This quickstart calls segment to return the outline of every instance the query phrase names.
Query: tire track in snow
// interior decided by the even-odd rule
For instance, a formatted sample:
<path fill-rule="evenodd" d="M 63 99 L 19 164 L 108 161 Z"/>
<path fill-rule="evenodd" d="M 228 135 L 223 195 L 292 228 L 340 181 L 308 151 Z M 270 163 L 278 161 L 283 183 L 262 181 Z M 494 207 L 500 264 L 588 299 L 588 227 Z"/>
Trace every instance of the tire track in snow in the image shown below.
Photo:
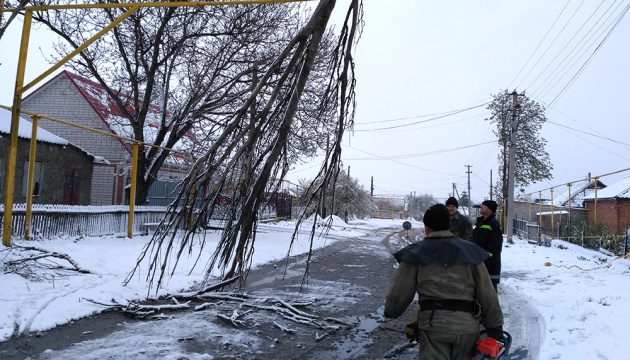
<path fill-rule="evenodd" d="M 545 323 L 537 309 L 529 302 L 523 293 L 507 285 L 500 284 L 498 289 L 500 302 L 504 315 L 504 330 L 508 331 L 512 336 L 513 340 L 511 351 L 525 349 L 529 350 L 527 359 L 532 360 L 538 360 L 540 355 L 540 346 L 543 340 L 543 334 L 545 334 Z"/>

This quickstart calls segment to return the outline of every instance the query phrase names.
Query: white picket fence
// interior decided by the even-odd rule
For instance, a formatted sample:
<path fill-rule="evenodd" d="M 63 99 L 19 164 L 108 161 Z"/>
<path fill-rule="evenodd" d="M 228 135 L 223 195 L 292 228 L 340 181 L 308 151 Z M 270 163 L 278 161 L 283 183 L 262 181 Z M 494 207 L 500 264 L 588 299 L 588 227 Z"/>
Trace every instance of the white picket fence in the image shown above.
<path fill-rule="evenodd" d="M 100 236 L 127 232 L 129 210 L 129 206 L 81 206 L 59 205 L 33 205 L 31 216 L 31 233 L 34 238 L 47 238 L 64 235 L 69 236 Z M 143 224 L 160 222 L 166 212 L 166 207 L 152 206 L 136 206 L 134 209 L 133 232 L 143 232 Z M 24 236 L 25 232 L 26 204 L 14 204 L 12 216 L 12 236 Z M 0 205 L 0 223 L 4 218 L 4 207 Z"/>

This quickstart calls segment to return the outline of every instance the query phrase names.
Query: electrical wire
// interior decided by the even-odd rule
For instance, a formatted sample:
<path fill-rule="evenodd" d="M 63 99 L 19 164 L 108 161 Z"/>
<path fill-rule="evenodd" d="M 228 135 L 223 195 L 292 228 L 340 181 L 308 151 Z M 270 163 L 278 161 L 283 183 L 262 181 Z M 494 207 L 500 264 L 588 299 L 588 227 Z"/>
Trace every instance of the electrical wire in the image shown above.
<path fill-rule="evenodd" d="M 530 84 L 526 89 L 530 89 L 533 85 L 545 72 L 571 42 L 577 35 L 581 29 L 582 28 L 586 25 L 586 21 L 571 38 L 558 53 L 547 65 L 543 70 L 539 72 L 539 74 Z M 563 31 L 570 22 L 581 7 L 585 0 L 583 0 L 579 7 L 576 10 L 569 20 L 565 25 L 563 29 Z M 592 18 L 593 14 L 591 14 Z M 600 5 L 601 7 L 601 2 Z M 588 18 L 587 21 L 588 23 Z M 559 33 L 558 36 L 560 35 Z"/>
<path fill-rule="evenodd" d="M 495 140 L 482 143 L 463 146 L 455 148 L 437 150 L 429 152 L 421 153 L 410 154 L 390 156 L 386 157 L 386 158 L 378 156 L 378 158 L 347 158 L 343 160 L 351 160 L 355 161 L 360 160 L 384 160 L 405 159 L 425 156 L 432 155 L 441 154 L 447 152 L 455 151 L 473 147 L 477 147 L 479 146 L 497 142 Z M 355 150 L 361 151 L 363 150 L 355 149 L 357 148 L 349 147 Z"/>
<path fill-rule="evenodd" d="M 573 128 L 556 122 L 550 121 L 548 120 L 547 122 L 552 124 L 572 130 L 578 132 L 595 137 L 615 143 L 629 147 L 630 147 L 630 144 L 619 141 L 606 137 L 594 134 L 584 131 Z"/>
<path fill-rule="evenodd" d="M 549 45 L 547 48 L 527 74 L 525 76 L 522 81 L 524 81 L 531 73 L 537 66 L 553 45 L 558 39 L 560 35 L 561 35 L 584 3 L 585 0 L 583 0 L 578 7 L 574 12 L 569 19 L 565 24 L 560 31 Z"/>
<path fill-rule="evenodd" d="M 567 2 L 560 13 L 556 18 L 551 26 L 547 31 L 547 32 L 536 48 L 532 53 L 526 62 L 518 73 L 507 88 L 508 89 L 510 89 L 512 85 L 527 66 L 544 41 L 550 33 L 553 28 L 571 1 L 572 0 L 568 0 Z"/>
<path fill-rule="evenodd" d="M 444 115 L 448 115 L 458 113 L 480 107 L 489 104 L 491 99 L 486 99 L 482 101 L 482 104 L 478 105 L 469 106 L 465 108 L 461 109 L 432 114 L 422 115 L 393 119 L 384 120 L 380 120 L 368 122 L 355 122 L 355 125 L 364 125 L 378 123 L 383 123 L 397 121 L 413 119 L 418 118 L 428 117 L 432 117 Z"/>
<path fill-rule="evenodd" d="M 394 129 L 406 127 L 419 124 L 428 122 L 440 119 L 454 115 L 480 107 L 489 104 L 489 102 L 464 109 L 457 110 L 443 115 L 437 116 L 424 120 L 414 122 L 406 124 L 392 126 L 381 128 L 370 129 L 360 130 L 355 129 L 354 132 L 365 131 L 378 131 Z M 355 126 L 361 125 L 355 123 Z"/>
<path fill-rule="evenodd" d="M 431 169 L 421 167 L 413 165 L 398 161 L 394 159 L 391 159 L 367 152 L 366 151 L 351 147 L 348 148 L 351 148 L 357 151 L 373 156 L 375 159 L 372 160 L 386 160 L 402 165 L 414 168 L 431 172 L 455 177 L 462 176 L 443 172 Z M 343 160 L 347 160 L 349 159 L 345 159 Z"/>
<path fill-rule="evenodd" d="M 594 31 L 585 43 L 579 48 L 571 58 L 567 60 L 571 53 L 575 51 L 579 45 L 585 38 L 583 38 L 556 68 L 534 92 L 537 93 L 539 88 L 541 93 L 545 92 L 541 97 L 546 97 L 548 93 L 552 90 L 557 83 L 556 79 L 560 78 L 561 79 L 565 77 L 570 70 L 574 67 L 605 33 L 614 24 L 610 23 L 602 33 L 600 31 L 623 3 L 620 3 L 608 16 L 606 20 L 601 24 L 595 32 Z M 592 32 L 593 28 L 597 25 L 610 9 L 610 6 L 603 15 L 602 15 L 585 36 Z M 595 37 L 596 37 L 594 42 L 590 41 Z M 563 68 L 557 71 L 560 66 Z"/>
<path fill-rule="evenodd" d="M 579 52 L 579 50 L 576 52 L 581 43 L 585 42 L 580 48 L 581 51 L 592 38 L 596 34 L 594 33 L 589 37 L 588 41 L 584 42 L 586 36 L 592 33 L 594 28 L 599 24 L 602 19 L 615 3 L 613 3 L 590 28 L 587 32 L 565 57 L 561 60 L 551 73 L 536 89 L 529 91 L 533 93 L 536 93 L 538 89 L 543 88 L 543 92 L 551 77 L 554 81 L 563 70 L 558 71 L 561 66 L 563 69 L 572 61 Z M 595 14 L 599 8 L 603 4 L 603 0 L 600 4 L 565 45 L 551 61 L 547 67 L 542 71 L 544 72 L 562 53 L 571 43 L 577 36 Z M 571 55 L 571 59 L 567 60 Z M 599 27 L 603 26 L 603 24 Z"/>
<path fill-rule="evenodd" d="M 612 28 L 586 61 L 580 68 L 567 84 L 550 103 L 551 107 L 559 97 L 564 94 L 582 72 L 587 65 L 591 62 L 593 58 L 597 53 L 616 28 L 619 23 L 627 13 L 630 8 L 629 4 L 624 10 L 618 17 Z"/>

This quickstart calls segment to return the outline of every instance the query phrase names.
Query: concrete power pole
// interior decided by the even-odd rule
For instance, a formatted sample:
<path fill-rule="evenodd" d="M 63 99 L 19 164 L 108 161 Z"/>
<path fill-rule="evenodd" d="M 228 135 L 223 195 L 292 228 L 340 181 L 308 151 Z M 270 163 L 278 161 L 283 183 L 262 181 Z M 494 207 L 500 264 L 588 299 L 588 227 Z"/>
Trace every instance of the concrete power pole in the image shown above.
<path fill-rule="evenodd" d="M 372 175 L 371 180 L 370 195 L 373 200 L 373 195 L 374 187 L 373 182 L 374 184 L 373 177 Z"/>
<path fill-rule="evenodd" d="M 506 222 L 506 231 L 508 243 L 513 243 L 513 237 L 514 199 L 515 173 L 516 140 L 516 123 L 517 111 L 520 107 L 518 100 L 516 91 L 512 91 L 513 102 L 512 117 L 510 129 L 509 165 L 508 170 L 508 190 Z"/>
<path fill-rule="evenodd" d="M 471 215 L 471 193 L 470 176 L 471 172 L 470 167 L 471 169 L 472 165 L 464 165 L 468 168 L 467 172 L 468 178 L 468 216 L 470 219 Z"/>

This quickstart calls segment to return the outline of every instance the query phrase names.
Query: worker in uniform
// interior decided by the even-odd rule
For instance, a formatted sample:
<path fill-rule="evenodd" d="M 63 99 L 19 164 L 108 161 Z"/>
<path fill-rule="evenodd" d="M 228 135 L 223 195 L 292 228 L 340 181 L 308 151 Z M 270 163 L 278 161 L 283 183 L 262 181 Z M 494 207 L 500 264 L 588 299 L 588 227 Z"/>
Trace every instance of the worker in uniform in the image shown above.
<path fill-rule="evenodd" d="M 479 304 L 484 309 L 482 321 L 488 336 L 503 342 L 503 317 L 497 294 L 493 287 L 484 262 L 488 256 L 487 252 L 471 242 L 455 237 L 449 230 L 450 216 L 445 204 L 435 204 L 425 212 L 423 220 L 426 235 L 425 239 L 404 248 L 393 255 L 399 263 L 386 298 L 384 316 L 390 318 L 397 318 L 403 313 L 413 300 L 417 292 L 420 308 L 417 318 L 419 350 L 419 360 L 470 360 L 475 353 L 476 343 L 480 336 L 479 322 L 475 317 Z"/>

